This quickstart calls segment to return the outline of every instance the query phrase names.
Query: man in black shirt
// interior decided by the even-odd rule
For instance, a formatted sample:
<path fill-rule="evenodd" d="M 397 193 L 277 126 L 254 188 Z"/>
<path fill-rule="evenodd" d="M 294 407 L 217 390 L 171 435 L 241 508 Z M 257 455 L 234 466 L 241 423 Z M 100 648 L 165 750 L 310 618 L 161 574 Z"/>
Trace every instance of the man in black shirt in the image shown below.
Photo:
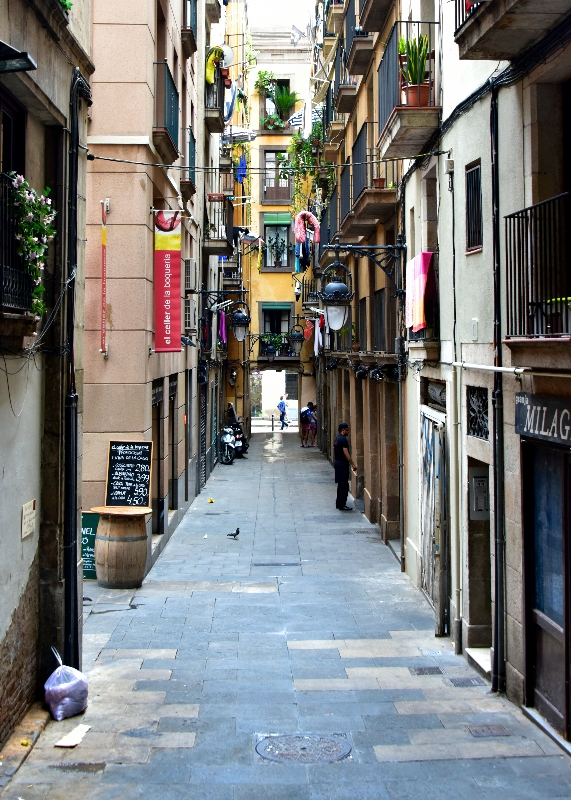
<path fill-rule="evenodd" d="M 346 505 L 349 489 L 349 467 L 356 468 L 349 451 L 349 445 L 347 437 L 349 431 L 349 427 L 347 423 L 340 423 L 338 427 L 339 432 L 334 441 L 334 458 L 335 480 L 337 484 L 337 489 L 336 508 L 345 511 L 350 511 L 353 509 Z"/>

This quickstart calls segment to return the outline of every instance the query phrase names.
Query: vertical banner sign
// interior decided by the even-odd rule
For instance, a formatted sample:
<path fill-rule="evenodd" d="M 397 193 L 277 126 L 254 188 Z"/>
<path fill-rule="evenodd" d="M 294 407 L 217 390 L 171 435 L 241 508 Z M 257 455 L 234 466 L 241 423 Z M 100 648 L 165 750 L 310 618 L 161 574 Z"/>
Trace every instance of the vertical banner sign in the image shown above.
<path fill-rule="evenodd" d="M 101 305 L 101 335 L 100 352 L 105 354 L 107 353 L 106 336 L 106 247 L 107 243 L 106 238 L 106 214 L 105 201 L 101 201 L 102 218 L 101 241 L 101 266 L 102 282 Z"/>
<path fill-rule="evenodd" d="M 181 226 L 180 211 L 160 211 L 155 213 L 155 242 L 154 287 L 155 313 L 155 352 L 181 352 Z"/>
<path fill-rule="evenodd" d="M 99 520 L 99 514 L 89 513 L 82 513 L 82 544 L 83 576 L 85 580 L 96 580 L 95 560 L 94 551 L 95 541 Z"/>

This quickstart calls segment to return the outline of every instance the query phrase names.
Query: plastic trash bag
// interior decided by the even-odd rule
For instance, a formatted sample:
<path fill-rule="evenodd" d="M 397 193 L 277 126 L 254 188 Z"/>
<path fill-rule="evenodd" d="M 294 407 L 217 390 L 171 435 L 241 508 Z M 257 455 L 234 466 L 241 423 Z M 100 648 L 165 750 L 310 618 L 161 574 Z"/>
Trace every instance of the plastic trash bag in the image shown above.
<path fill-rule="evenodd" d="M 54 653 L 60 665 L 50 676 L 44 685 L 46 702 L 54 719 L 58 721 L 74 716 L 83 712 L 88 704 L 88 680 L 79 670 L 64 665 L 58 652 L 52 647 Z"/>

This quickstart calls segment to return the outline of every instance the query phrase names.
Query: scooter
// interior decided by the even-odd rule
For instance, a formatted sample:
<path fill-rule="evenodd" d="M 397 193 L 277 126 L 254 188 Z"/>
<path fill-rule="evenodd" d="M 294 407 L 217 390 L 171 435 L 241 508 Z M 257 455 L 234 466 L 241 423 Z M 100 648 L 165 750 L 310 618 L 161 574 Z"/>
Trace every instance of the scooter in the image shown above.
<path fill-rule="evenodd" d="M 238 417 L 237 416 L 233 404 L 229 401 L 227 410 L 228 422 L 229 425 L 233 430 L 236 442 L 236 456 L 241 457 L 247 453 L 249 447 L 249 443 L 246 437 Z"/>
<path fill-rule="evenodd" d="M 233 463 L 235 456 L 235 438 L 234 433 L 231 427 L 226 427 L 222 429 L 221 444 L 221 448 L 220 459 L 222 464 L 229 465 Z"/>

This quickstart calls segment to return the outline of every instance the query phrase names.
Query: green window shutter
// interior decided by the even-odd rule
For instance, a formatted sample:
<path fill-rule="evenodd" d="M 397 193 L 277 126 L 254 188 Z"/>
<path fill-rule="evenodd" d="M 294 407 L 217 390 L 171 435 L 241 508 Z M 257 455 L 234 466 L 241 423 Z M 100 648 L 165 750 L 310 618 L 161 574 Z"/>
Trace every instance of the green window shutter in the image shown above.
<path fill-rule="evenodd" d="M 261 307 L 262 305 L 262 310 L 291 310 L 292 303 L 270 302 L 262 302 Z"/>
<path fill-rule="evenodd" d="M 290 225 L 291 221 L 291 213 L 287 212 L 273 212 L 264 214 L 264 225 Z"/>

